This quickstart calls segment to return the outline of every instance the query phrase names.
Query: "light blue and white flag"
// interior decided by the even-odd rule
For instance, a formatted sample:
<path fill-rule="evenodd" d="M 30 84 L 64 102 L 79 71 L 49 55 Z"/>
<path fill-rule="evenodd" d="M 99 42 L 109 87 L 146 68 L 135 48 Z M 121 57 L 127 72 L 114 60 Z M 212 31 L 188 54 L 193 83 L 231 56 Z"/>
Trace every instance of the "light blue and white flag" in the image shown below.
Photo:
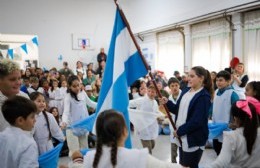
<path fill-rule="evenodd" d="M 103 77 L 101 89 L 99 95 L 98 102 L 95 115 L 95 119 L 100 112 L 109 109 L 114 109 L 122 113 L 125 119 L 130 133 L 130 124 L 128 112 L 128 105 L 129 101 L 128 88 L 134 81 L 144 76 L 148 73 L 140 55 L 137 50 L 130 36 L 130 34 L 122 18 L 118 9 L 117 8 L 115 21 L 109 50 L 107 60 Z M 129 134 L 125 145 L 127 148 L 131 148 L 131 139 Z M 82 127 L 89 128 L 89 126 L 86 126 L 86 121 L 82 121 L 82 125 L 77 122 L 77 127 Z M 74 128 L 74 124 L 70 127 Z M 95 126 L 92 128 L 95 129 Z"/>
<path fill-rule="evenodd" d="M 101 91 L 100 91 L 96 113 L 98 113 L 108 109 L 114 109 L 122 113 L 127 123 L 129 131 L 128 132 L 130 133 L 130 124 L 128 112 L 128 105 L 129 101 L 128 88 L 134 81 L 148 73 L 142 60 L 140 55 L 137 50 L 130 36 L 130 34 L 122 18 L 118 9 L 117 8 L 113 32 L 112 36 L 105 69 L 102 84 Z M 131 143 L 130 134 L 126 142 L 126 147 L 131 148 Z"/>

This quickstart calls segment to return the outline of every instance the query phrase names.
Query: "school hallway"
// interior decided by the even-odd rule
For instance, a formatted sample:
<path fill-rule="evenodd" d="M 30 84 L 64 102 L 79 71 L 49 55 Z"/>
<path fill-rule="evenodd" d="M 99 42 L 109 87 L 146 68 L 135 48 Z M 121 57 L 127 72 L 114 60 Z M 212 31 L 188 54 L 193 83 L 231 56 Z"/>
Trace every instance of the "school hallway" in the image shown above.
<path fill-rule="evenodd" d="M 161 160 L 168 161 L 170 162 L 171 160 L 171 156 L 170 149 L 171 151 L 171 146 L 169 138 L 169 135 L 159 135 L 159 136 L 156 140 L 156 144 L 154 149 L 153 150 L 153 156 Z M 203 153 L 203 155 L 199 165 L 201 167 L 203 167 L 211 163 L 214 159 L 215 161 L 216 155 L 213 149 L 206 149 Z M 132 133 L 131 139 L 132 137 L 133 148 L 142 148 L 141 142 L 140 141 L 136 135 Z M 69 157 L 61 157 L 60 160 L 59 164 L 67 165 L 69 163 L 70 159 Z M 178 158 L 177 159 L 178 161 Z"/>

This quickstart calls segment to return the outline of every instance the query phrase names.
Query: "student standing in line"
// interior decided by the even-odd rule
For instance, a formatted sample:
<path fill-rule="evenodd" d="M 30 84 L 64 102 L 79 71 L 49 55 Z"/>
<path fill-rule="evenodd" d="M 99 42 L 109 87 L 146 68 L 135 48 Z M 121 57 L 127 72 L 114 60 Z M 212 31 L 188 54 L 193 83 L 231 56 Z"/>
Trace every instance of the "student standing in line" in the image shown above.
<path fill-rule="evenodd" d="M 212 116 L 213 123 L 218 123 L 232 125 L 232 119 L 230 113 L 231 106 L 237 101 L 239 100 L 239 96 L 238 95 L 230 85 L 231 75 L 229 72 L 223 70 L 223 71 L 218 72 L 216 76 L 216 84 L 218 89 L 216 90 L 213 101 L 213 108 L 212 112 L 213 118 Z M 220 152 L 222 147 L 223 138 L 223 134 L 221 134 L 213 140 L 213 148 L 218 156 Z"/>
<path fill-rule="evenodd" d="M 39 154 L 40 155 L 50 150 L 54 147 L 53 145 L 52 138 L 54 138 L 60 142 L 64 142 L 64 136 L 62 132 L 53 115 L 48 112 L 45 111 L 46 107 L 46 104 L 45 99 L 42 93 L 38 92 L 32 92 L 34 93 L 30 94 L 30 99 L 36 104 L 37 108 L 36 122 L 35 125 L 33 132 L 33 136 L 38 146 Z"/>
<path fill-rule="evenodd" d="M 73 75 L 68 78 L 68 92 L 66 95 L 64 99 L 64 111 L 62 117 L 62 122 L 61 124 L 62 128 L 66 128 L 68 126 L 89 116 L 88 110 L 86 105 L 87 105 L 93 108 L 96 108 L 97 103 L 90 100 L 90 99 L 87 95 L 84 90 L 82 92 L 81 89 L 80 82 L 78 77 L 74 75 Z M 88 144 L 87 137 L 87 131 L 83 129 L 67 129 L 66 132 L 67 141 L 70 152 L 69 155 L 71 156 L 73 152 L 82 149 L 87 148 Z"/>
<path fill-rule="evenodd" d="M 147 96 L 144 96 L 130 101 L 129 104 L 129 108 L 134 108 L 134 109 L 153 114 L 160 114 L 158 104 L 156 100 L 155 101 L 156 92 L 155 88 L 153 84 L 151 84 L 148 88 Z M 152 149 L 154 148 L 155 144 L 155 140 L 158 136 L 159 127 L 158 122 L 155 118 L 153 122 L 148 127 L 141 130 L 138 130 L 137 133 L 139 137 L 141 140 L 142 145 L 145 149 L 146 146 L 149 150 L 149 153 L 152 154 Z M 146 118 L 143 118 L 143 120 L 146 120 Z"/>
<path fill-rule="evenodd" d="M 5 119 L 10 125 L 2 132 L 0 132 L 0 154 L 1 152 L 0 159 L 2 168 L 35 168 L 39 167 L 38 160 L 38 151 L 36 143 L 28 132 L 32 130 L 36 121 L 35 119 L 35 115 L 37 111 L 37 107 L 33 102 L 28 99 L 24 98 L 20 96 L 15 96 L 10 98 L 3 103 L 2 109 L 3 115 Z"/>
<path fill-rule="evenodd" d="M 180 89 L 180 81 L 179 83 L 178 79 L 172 77 L 172 78 L 169 79 L 168 84 L 169 89 L 170 87 L 171 93 L 168 98 L 171 101 L 175 104 L 177 104 L 178 99 L 179 99 L 182 92 Z M 178 147 L 174 142 L 174 138 L 173 134 L 174 130 L 172 126 L 170 124 L 170 128 L 171 132 L 170 134 L 171 148 L 171 159 L 172 163 L 177 163 L 177 161 L 176 159 L 178 155 L 177 156 L 177 151 Z M 173 120 L 175 120 L 175 115 L 173 114 L 171 114 Z"/>
<path fill-rule="evenodd" d="M 175 143 L 179 146 L 180 162 L 181 165 L 186 167 L 197 168 L 203 152 L 206 142 L 208 138 L 208 114 L 211 104 L 211 97 L 213 94 L 213 90 L 211 78 L 210 74 L 207 70 L 200 66 L 195 66 L 190 70 L 188 78 L 188 83 L 189 87 L 185 90 L 183 90 L 181 95 L 176 104 L 164 97 L 165 98 L 160 99 L 160 103 L 166 104 L 169 109 L 169 111 L 175 114 L 177 119 L 176 124 L 177 129 L 174 133 L 175 139 Z M 182 141 L 182 147 L 177 138 L 179 137 Z"/>

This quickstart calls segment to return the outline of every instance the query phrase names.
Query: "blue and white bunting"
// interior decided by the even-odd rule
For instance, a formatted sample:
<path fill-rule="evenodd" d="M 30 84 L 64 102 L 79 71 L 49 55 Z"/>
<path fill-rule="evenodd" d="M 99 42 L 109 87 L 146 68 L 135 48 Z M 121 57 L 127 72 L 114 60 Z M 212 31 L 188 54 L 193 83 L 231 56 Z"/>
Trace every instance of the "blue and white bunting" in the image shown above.
<path fill-rule="evenodd" d="M 27 47 L 26 43 L 25 45 L 24 43 L 21 47 L 26 54 L 28 54 Z"/>

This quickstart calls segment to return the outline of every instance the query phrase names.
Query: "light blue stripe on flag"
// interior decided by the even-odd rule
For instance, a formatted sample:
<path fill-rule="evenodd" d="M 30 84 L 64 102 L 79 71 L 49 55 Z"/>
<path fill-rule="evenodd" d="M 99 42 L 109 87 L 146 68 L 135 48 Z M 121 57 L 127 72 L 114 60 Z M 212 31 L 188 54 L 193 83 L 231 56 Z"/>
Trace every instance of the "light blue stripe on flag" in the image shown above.
<path fill-rule="evenodd" d="M 125 146 L 131 149 L 130 128 L 130 124 L 128 112 L 128 105 L 129 101 L 128 92 L 128 88 L 133 82 L 139 78 L 144 76 L 148 73 L 142 60 L 132 40 L 124 22 L 121 17 L 118 9 L 116 15 L 111 41 L 104 73 L 102 81 L 102 85 L 99 96 L 96 110 L 95 117 L 104 110 L 110 109 L 114 109 L 122 113 L 126 121 L 128 127 L 129 133 Z M 87 128 L 86 123 L 86 119 L 77 125 L 79 126 Z M 75 127 L 74 123 L 71 127 Z M 94 131 L 95 133 L 95 127 L 93 127 Z M 87 123 L 91 125 L 91 122 Z"/>

